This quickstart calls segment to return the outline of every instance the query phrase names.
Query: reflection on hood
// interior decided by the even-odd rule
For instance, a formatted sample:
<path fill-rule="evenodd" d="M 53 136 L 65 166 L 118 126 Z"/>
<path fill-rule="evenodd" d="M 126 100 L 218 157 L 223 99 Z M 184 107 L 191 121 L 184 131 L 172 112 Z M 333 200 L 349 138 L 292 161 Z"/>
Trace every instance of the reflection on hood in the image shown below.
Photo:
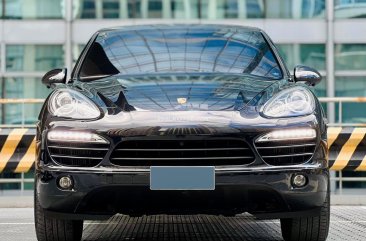
<path fill-rule="evenodd" d="M 261 92 L 274 83 L 278 81 L 238 74 L 176 74 L 161 74 L 129 76 L 114 76 L 81 84 L 82 88 L 89 89 L 94 89 L 102 96 L 121 108 L 125 111 L 174 111 L 197 110 L 208 110 L 212 111 L 229 110 L 239 110 Z"/>

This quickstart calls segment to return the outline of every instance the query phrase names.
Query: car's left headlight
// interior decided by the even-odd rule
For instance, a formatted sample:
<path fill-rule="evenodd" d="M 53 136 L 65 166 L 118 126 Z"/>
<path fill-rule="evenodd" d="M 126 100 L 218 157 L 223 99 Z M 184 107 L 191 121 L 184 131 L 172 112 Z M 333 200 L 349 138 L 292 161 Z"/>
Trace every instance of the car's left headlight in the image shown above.
<path fill-rule="evenodd" d="M 265 104 L 262 112 L 265 116 L 270 117 L 291 117 L 307 115 L 312 114 L 315 108 L 315 103 L 314 98 L 311 92 L 305 88 L 301 87 L 294 87 L 282 91 L 273 97 Z"/>
<path fill-rule="evenodd" d="M 50 113 L 55 116 L 62 117 L 77 119 L 94 119 L 100 116 L 100 112 L 96 105 L 89 99 L 85 96 L 74 90 L 66 89 L 64 90 L 56 90 L 51 96 L 49 100 L 49 104 L 48 105 Z"/>

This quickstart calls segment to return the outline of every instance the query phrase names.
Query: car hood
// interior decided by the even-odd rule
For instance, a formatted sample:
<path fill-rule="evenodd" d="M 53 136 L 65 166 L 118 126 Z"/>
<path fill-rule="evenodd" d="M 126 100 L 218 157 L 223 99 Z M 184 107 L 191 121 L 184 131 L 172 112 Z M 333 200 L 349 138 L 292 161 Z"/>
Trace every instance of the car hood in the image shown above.
<path fill-rule="evenodd" d="M 116 106 L 120 108 L 124 111 L 193 111 L 220 111 L 239 110 L 249 103 L 256 105 L 255 97 L 262 96 L 269 87 L 276 86 L 278 87 L 282 81 L 263 78 L 248 75 L 236 74 L 178 74 L 161 74 L 125 76 L 113 76 L 88 82 L 78 82 L 77 87 L 85 91 L 98 96 L 108 105 Z"/>

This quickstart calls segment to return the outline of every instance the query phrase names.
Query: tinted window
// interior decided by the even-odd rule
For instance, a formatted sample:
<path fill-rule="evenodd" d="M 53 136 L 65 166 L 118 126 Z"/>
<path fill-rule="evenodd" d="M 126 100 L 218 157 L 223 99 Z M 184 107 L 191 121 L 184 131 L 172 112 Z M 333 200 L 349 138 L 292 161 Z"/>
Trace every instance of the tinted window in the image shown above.
<path fill-rule="evenodd" d="M 202 28 L 202 26 L 174 27 L 150 28 L 132 27 L 126 30 L 115 30 L 101 33 L 89 50 L 80 72 L 80 78 L 95 76 L 121 74 L 150 73 L 159 72 L 163 73 L 182 72 L 211 72 L 234 73 L 242 73 L 278 79 L 282 77 L 280 68 L 269 46 L 259 31 L 247 29 L 219 28 L 215 27 L 209 28 Z"/>

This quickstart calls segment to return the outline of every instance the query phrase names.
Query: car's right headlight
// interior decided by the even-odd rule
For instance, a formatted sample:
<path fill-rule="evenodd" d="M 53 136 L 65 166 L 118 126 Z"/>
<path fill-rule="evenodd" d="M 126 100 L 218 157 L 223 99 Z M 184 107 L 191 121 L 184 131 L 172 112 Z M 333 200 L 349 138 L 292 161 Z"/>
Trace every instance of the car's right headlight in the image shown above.
<path fill-rule="evenodd" d="M 56 90 L 50 97 L 48 107 L 51 114 L 58 117 L 63 117 L 77 119 L 94 119 L 100 116 L 100 112 L 97 106 L 89 99 L 85 96 L 78 92 L 74 90 L 66 89 Z"/>

